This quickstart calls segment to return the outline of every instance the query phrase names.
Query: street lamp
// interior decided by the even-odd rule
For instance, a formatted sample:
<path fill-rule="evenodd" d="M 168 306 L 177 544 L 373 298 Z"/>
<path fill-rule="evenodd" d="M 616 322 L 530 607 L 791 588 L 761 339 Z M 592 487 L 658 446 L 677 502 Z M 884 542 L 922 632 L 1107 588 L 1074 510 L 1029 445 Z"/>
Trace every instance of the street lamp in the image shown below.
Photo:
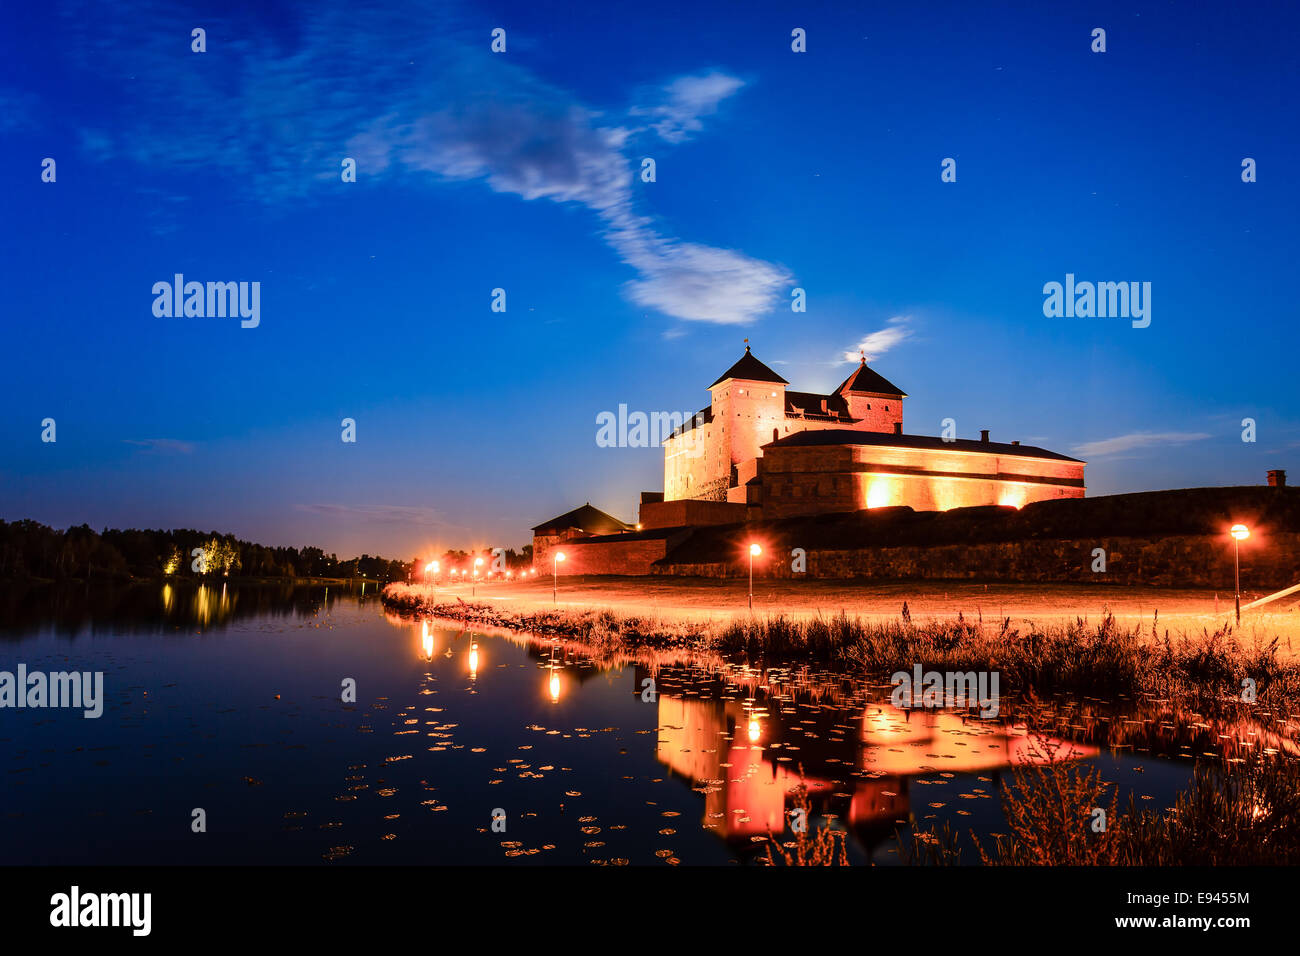
<path fill-rule="evenodd" d="M 474 562 L 473 578 L 471 594 L 472 598 L 475 595 L 477 579 L 479 573 L 479 569 L 484 562 L 482 557 L 477 557 Z"/>
<path fill-rule="evenodd" d="M 558 605 L 557 564 L 565 560 L 565 556 L 563 552 L 556 552 L 553 557 L 553 603 Z"/>
<path fill-rule="evenodd" d="M 1240 625 L 1240 584 L 1239 551 L 1240 541 L 1244 540 L 1250 536 L 1250 530 L 1243 524 L 1234 524 L 1229 531 L 1234 541 L 1235 589 L 1236 624 Z"/>
<path fill-rule="evenodd" d="M 756 543 L 751 543 L 749 550 L 749 593 L 748 597 L 749 607 L 752 611 L 753 587 L 753 558 L 763 553 L 760 545 Z"/>

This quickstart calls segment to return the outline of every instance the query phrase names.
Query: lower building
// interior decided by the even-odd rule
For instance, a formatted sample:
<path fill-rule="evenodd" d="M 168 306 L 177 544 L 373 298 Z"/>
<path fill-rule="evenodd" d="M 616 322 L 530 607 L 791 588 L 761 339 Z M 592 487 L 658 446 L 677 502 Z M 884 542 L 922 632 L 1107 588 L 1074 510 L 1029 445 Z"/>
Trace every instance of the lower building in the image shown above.
<path fill-rule="evenodd" d="M 988 441 L 987 434 L 979 441 L 839 430 L 804 431 L 763 446 L 756 477 L 748 484 L 748 504 L 765 519 L 906 505 L 917 511 L 945 511 L 953 508 L 988 505 L 1021 507 L 1032 501 L 1085 496 L 1084 462 L 1037 447 Z"/>

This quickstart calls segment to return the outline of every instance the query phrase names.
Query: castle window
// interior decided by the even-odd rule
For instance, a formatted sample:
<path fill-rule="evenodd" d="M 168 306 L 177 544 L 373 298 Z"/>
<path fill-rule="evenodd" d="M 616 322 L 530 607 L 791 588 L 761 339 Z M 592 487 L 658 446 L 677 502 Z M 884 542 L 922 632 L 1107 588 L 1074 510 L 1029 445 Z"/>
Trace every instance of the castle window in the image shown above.
<path fill-rule="evenodd" d="M 779 429 L 775 428 L 773 430 L 773 441 L 778 440 L 779 436 Z"/>

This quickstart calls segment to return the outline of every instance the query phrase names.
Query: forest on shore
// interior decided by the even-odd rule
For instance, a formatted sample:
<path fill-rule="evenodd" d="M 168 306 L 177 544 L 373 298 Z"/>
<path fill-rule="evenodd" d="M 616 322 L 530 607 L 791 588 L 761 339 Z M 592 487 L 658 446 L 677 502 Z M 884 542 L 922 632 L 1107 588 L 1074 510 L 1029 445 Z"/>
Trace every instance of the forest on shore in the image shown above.
<path fill-rule="evenodd" d="M 0 579 L 91 580 L 101 578 L 154 578 L 169 575 L 286 578 L 368 578 L 382 582 L 406 579 L 413 563 L 368 555 L 344 559 L 315 547 L 270 547 L 240 539 L 230 534 L 184 529 L 162 530 L 108 529 L 98 532 L 84 524 L 61 531 L 32 520 L 0 521 Z"/>

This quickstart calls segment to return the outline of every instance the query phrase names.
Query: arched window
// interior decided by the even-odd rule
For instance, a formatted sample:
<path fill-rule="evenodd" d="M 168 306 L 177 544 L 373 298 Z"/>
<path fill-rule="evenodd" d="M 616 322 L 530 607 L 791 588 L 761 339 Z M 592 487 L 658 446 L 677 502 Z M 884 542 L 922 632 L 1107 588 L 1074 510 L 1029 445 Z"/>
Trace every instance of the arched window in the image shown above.
<path fill-rule="evenodd" d="M 777 441 L 779 438 L 779 428 L 773 428 L 773 441 Z"/>

